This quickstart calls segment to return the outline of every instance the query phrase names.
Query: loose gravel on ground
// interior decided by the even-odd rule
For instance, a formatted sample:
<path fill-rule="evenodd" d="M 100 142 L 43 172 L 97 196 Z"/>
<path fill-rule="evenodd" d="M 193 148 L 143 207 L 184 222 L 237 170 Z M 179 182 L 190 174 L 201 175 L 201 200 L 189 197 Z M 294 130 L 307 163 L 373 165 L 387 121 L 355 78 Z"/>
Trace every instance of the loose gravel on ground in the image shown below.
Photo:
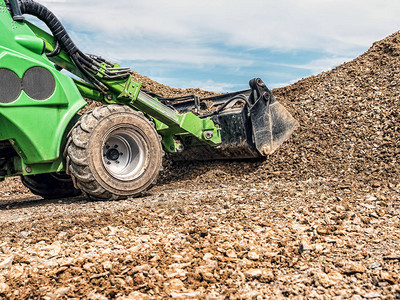
<path fill-rule="evenodd" d="M 365 54 L 332 70 L 273 91 L 274 95 L 299 121 L 300 127 L 282 147 L 264 160 L 197 162 L 174 162 L 163 173 L 157 186 L 139 198 L 108 202 L 93 202 L 84 197 L 52 200 L 43 200 L 31 194 L 15 179 L 8 179 L 0 185 L 0 297 L 15 299 L 41 298 L 46 299 L 153 299 L 170 297 L 185 299 L 263 299 L 267 298 L 316 299 L 400 299 L 400 144 L 400 31 L 372 46 Z M 214 94 L 196 89 L 184 90 L 169 88 L 135 73 L 134 78 L 142 81 L 145 89 L 167 96 L 195 93 L 203 97 Z"/>

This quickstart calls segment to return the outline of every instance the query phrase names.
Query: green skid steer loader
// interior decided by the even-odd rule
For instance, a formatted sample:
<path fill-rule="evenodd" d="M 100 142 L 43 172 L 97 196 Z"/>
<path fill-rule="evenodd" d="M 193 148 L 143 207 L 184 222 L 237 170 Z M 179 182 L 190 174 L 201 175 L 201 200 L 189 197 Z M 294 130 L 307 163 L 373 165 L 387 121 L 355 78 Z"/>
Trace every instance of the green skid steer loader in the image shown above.
<path fill-rule="evenodd" d="M 172 159 L 200 160 L 262 157 L 271 153 L 291 135 L 299 124 L 274 97 L 261 79 L 250 80 L 250 89 L 203 99 L 193 96 L 165 98 L 141 89 L 141 83 L 133 81 L 130 70 L 97 56 L 82 53 L 74 43 L 56 16 L 44 6 L 32 0 L 0 0 L 0 179 L 12 176 L 21 176 L 22 181 L 32 192 L 45 198 L 71 197 L 83 193 L 94 199 L 116 199 L 137 195 L 151 187 L 155 182 L 161 169 L 164 152 Z M 77 114 L 87 103 L 84 98 L 98 101 L 105 104 L 83 115 Z M 32 15 L 44 22 L 50 34 L 25 20 L 24 15 Z M 66 75 L 63 69 L 68 71 L 82 80 L 74 79 Z"/>

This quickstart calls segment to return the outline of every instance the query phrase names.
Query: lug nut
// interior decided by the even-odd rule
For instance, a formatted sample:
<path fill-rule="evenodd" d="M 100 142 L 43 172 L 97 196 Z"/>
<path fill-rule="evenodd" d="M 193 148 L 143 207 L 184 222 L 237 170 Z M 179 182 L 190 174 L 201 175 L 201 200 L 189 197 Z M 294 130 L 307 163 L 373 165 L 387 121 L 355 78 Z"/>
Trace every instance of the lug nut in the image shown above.
<path fill-rule="evenodd" d="M 207 131 L 209 132 L 205 132 L 204 135 L 204 137 L 207 139 L 211 139 L 213 136 L 213 132 Z"/>

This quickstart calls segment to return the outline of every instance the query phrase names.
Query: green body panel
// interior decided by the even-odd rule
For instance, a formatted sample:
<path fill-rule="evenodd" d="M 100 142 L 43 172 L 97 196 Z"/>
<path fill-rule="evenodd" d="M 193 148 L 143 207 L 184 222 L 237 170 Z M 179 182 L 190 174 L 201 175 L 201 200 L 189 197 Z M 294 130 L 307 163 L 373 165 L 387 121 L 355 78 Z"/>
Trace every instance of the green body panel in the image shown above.
<path fill-rule="evenodd" d="M 55 80 L 55 91 L 47 100 L 33 100 L 22 90 L 18 98 L 11 103 L 0 103 L 0 141 L 9 140 L 20 157 L 14 157 L 12 166 L 7 166 L 0 177 L 24 174 L 24 175 L 62 171 L 64 167 L 63 163 L 62 154 L 71 120 L 75 118 L 76 114 L 86 103 L 82 97 L 72 79 L 58 71 L 42 52 L 44 44 L 25 23 L 14 22 L 5 6 L 4 1 L 0 0 L 0 31 L 1 35 L 0 52 L 0 68 L 10 69 L 21 78 L 27 70 L 33 67 L 42 67 L 50 71 Z"/>

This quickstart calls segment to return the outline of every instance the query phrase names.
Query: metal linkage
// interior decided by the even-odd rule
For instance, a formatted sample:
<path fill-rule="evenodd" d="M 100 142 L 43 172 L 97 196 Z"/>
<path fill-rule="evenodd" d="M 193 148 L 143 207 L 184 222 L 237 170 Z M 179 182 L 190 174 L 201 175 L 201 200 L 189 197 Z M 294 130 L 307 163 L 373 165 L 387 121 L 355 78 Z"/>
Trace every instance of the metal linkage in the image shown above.
<path fill-rule="evenodd" d="M 130 72 L 131 72 L 130 68 L 123 67 L 119 67 L 118 65 L 108 61 L 103 58 L 99 56 L 88 54 L 87 53 L 87 57 L 92 60 L 90 60 L 91 66 L 89 70 L 90 71 L 94 73 L 98 77 L 108 80 L 113 80 L 126 78 L 130 76 Z"/>

